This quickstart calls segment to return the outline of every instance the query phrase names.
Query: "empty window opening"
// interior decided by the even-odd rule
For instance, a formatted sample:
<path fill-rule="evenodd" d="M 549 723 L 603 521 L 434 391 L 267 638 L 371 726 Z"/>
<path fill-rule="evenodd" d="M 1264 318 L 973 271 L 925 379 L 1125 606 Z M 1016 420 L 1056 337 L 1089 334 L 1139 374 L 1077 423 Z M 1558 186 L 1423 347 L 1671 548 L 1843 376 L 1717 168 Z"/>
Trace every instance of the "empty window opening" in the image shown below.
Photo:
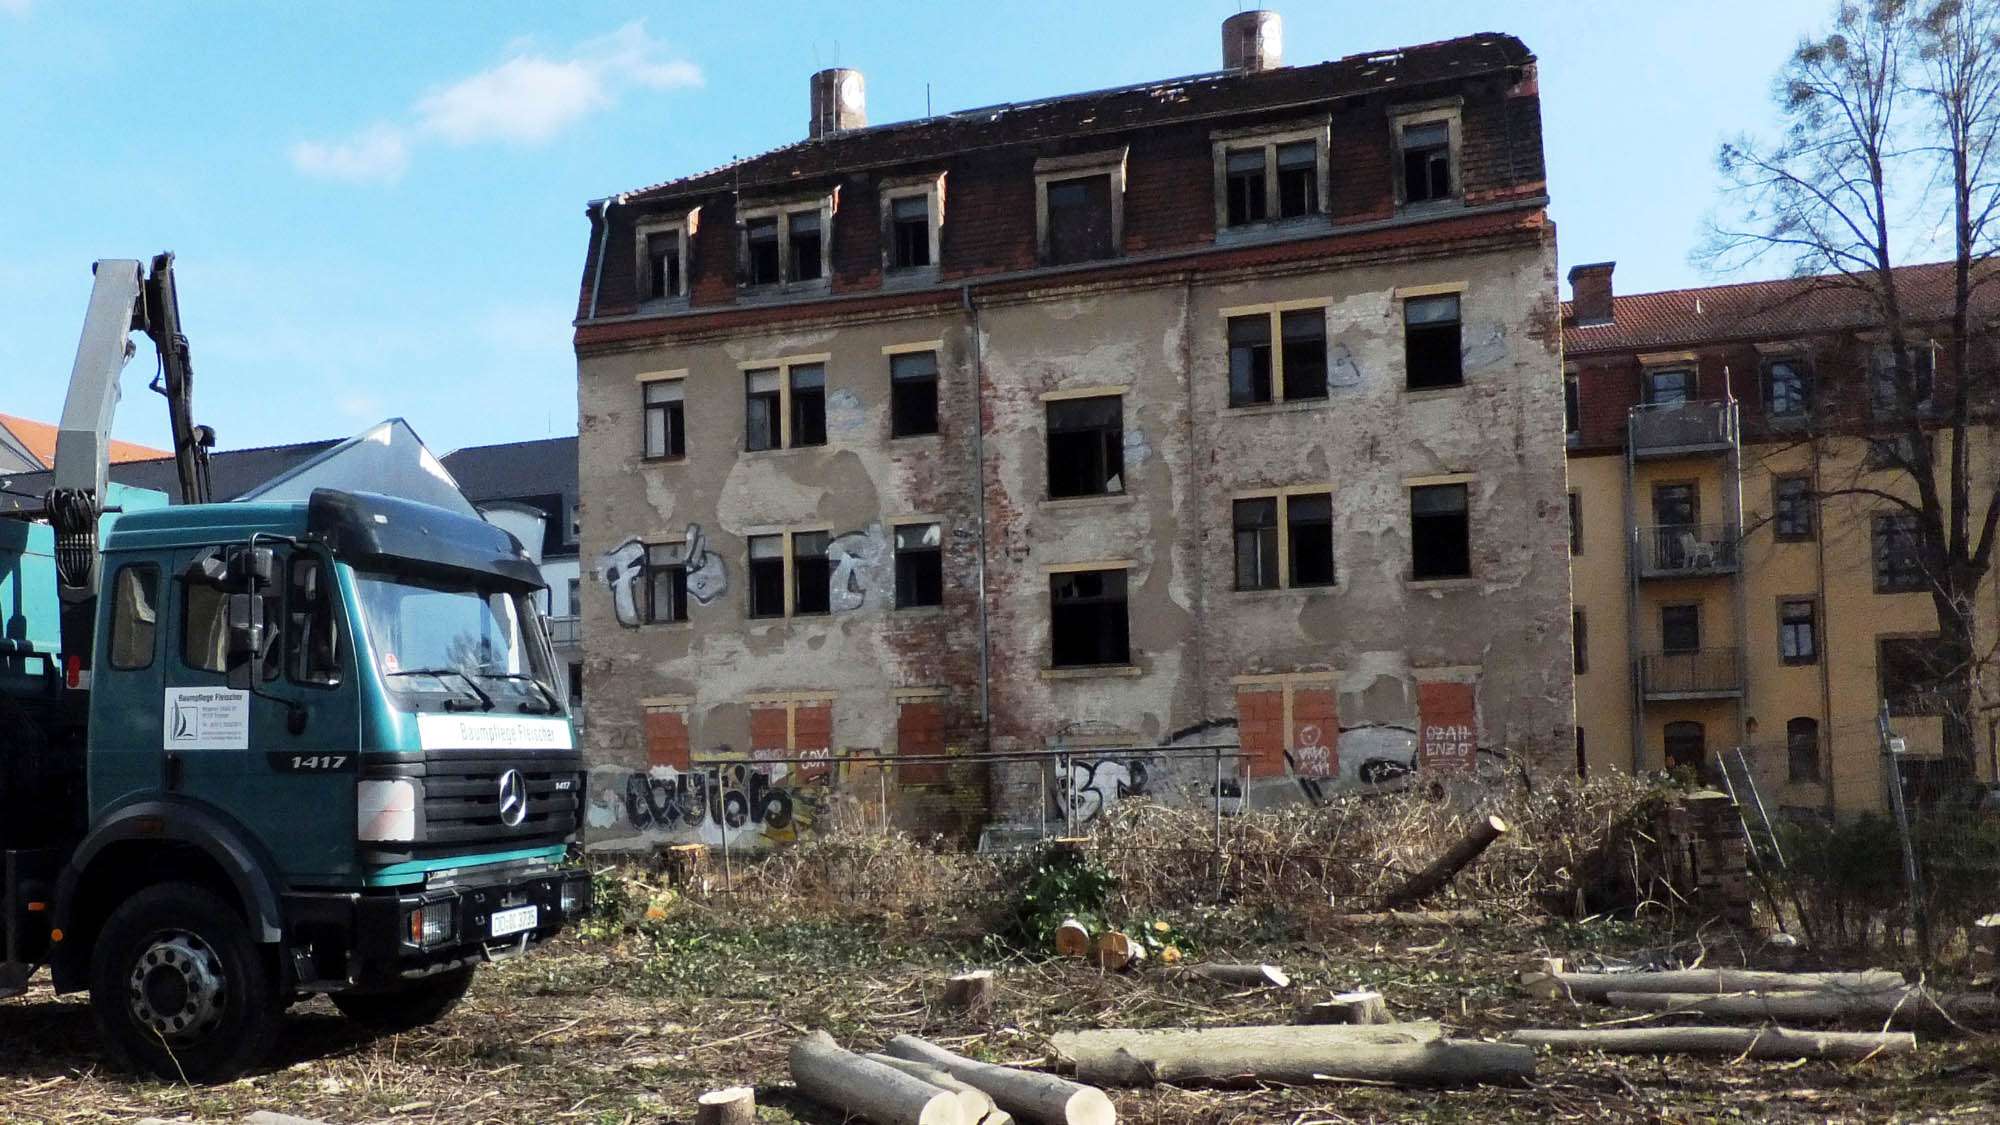
<path fill-rule="evenodd" d="M 1270 316 L 1263 314 L 1228 318 L 1227 333 L 1230 352 L 1230 406 L 1242 406 L 1273 402 L 1273 375 Z"/>
<path fill-rule="evenodd" d="M 932 265 L 931 248 L 931 224 L 927 194 L 894 198 L 890 203 L 893 253 L 892 268 L 903 269 Z"/>
<path fill-rule="evenodd" d="M 781 617 L 785 615 L 786 568 L 784 534 L 751 536 L 748 541 L 749 617 Z"/>
<path fill-rule="evenodd" d="M 1778 477 L 1774 485 L 1774 536 L 1780 540 L 1801 541 L 1813 539 L 1815 532 L 1815 509 L 1810 479 L 1803 476 Z"/>
<path fill-rule="evenodd" d="M 1331 496 L 1327 493 L 1289 495 L 1283 499 L 1289 542 L 1289 585 L 1296 587 L 1331 586 L 1335 581 Z"/>
<path fill-rule="evenodd" d="M 1328 393 L 1327 369 L 1326 320 L 1324 310 L 1314 309 L 1288 311 L 1281 314 L 1283 396 L 1287 401 L 1326 398 Z"/>
<path fill-rule="evenodd" d="M 830 592 L 832 564 L 828 553 L 831 537 L 829 532 L 793 532 L 790 537 L 794 575 L 793 614 L 798 615 L 823 615 L 831 612 Z"/>
<path fill-rule="evenodd" d="M 645 620 L 649 623 L 670 623 L 688 620 L 685 543 L 650 544 L 646 549 L 645 591 L 646 595 Z"/>
<path fill-rule="evenodd" d="M 1655 484 L 1653 491 L 1653 508 L 1655 523 L 1662 528 L 1689 528 L 1697 525 L 1698 499 L 1694 485 L 1676 483 L 1672 484 Z"/>
<path fill-rule="evenodd" d="M 899 609 L 938 606 L 942 604 L 943 565 L 941 539 L 941 525 L 934 523 L 898 525 L 895 529 L 895 557 L 896 605 Z"/>
<path fill-rule="evenodd" d="M 1583 532 L 1580 508 L 1580 493 L 1570 492 L 1568 496 L 1568 511 L 1570 546 L 1570 554 L 1577 557 L 1583 553 Z"/>
<path fill-rule="evenodd" d="M 789 258 L 791 270 L 790 281 L 816 281 L 823 276 L 823 246 L 820 213 L 816 210 L 791 212 L 787 217 Z"/>
<path fill-rule="evenodd" d="M 1051 264 L 1065 264 L 1110 258 L 1114 252 L 1110 174 L 1098 174 L 1047 182 L 1046 189 L 1048 256 Z"/>
<path fill-rule="evenodd" d="M 1660 607 L 1660 623 L 1661 649 L 1663 653 L 1689 653 L 1698 651 L 1701 646 L 1700 614 L 1698 605 L 1686 604 Z"/>
<path fill-rule="evenodd" d="M 1046 406 L 1049 497 L 1055 499 L 1123 493 L 1123 458 L 1122 395 L 1105 395 L 1052 401 Z"/>
<path fill-rule="evenodd" d="M 1565 436 L 1569 439 L 1574 439 L 1580 436 L 1580 386 L 1578 377 L 1574 375 L 1565 376 L 1564 385 Z"/>
<path fill-rule="evenodd" d="M 1226 155 L 1226 172 L 1228 224 L 1234 226 L 1261 221 L 1267 218 L 1265 149 L 1259 148 L 1231 150 Z"/>
<path fill-rule="evenodd" d="M 818 364 L 811 364 L 789 368 L 791 411 L 790 445 L 794 447 L 823 445 L 827 442 L 825 416 L 825 368 Z"/>
<path fill-rule="evenodd" d="M 933 350 L 895 354 L 890 357 L 891 405 L 891 437 L 936 434 L 939 427 L 939 372 L 937 355 Z"/>
<path fill-rule="evenodd" d="M 1775 359 L 1765 363 L 1765 404 L 1767 416 L 1775 420 L 1795 420 L 1804 418 L 1810 410 L 1810 384 L 1804 366 L 1795 359 Z"/>
<path fill-rule="evenodd" d="M 1236 584 L 1238 590 L 1260 590 L 1275 589 L 1280 587 L 1278 498 L 1237 499 L 1233 506 Z"/>
<path fill-rule="evenodd" d="M 1817 642 L 1817 607 L 1814 601 L 1807 599 L 1781 601 L 1779 611 L 1779 646 L 1782 663 L 1802 665 L 1817 663 L 1819 652 Z"/>
<path fill-rule="evenodd" d="M 1703 772 L 1705 764 L 1705 731 L 1702 723 L 1690 721 L 1677 721 L 1666 724 L 1663 731 L 1666 766 L 1674 770 L 1689 770 L 1698 774 Z"/>
<path fill-rule="evenodd" d="M 1461 340 L 1460 301 L 1457 294 L 1408 299 L 1404 302 L 1407 385 L 1412 390 L 1456 386 L 1463 382 Z"/>
<path fill-rule="evenodd" d="M 1405 202 L 1413 204 L 1448 199 L 1454 194 L 1450 147 L 1450 124 L 1444 121 L 1404 125 L 1401 131 L 1401 144 L 1403 159 Z"/>
<path fill-rule="evenodd" d="M 1643 395 L 1645 403 L 1655 405 L 1669 405 L 1689 402 L 1696 394 L 1696 379 L 1694 370 L 1689 367 L 1647 369 L 1644 374 Z"/>
<path fill-rule="evenodd" d="M 643 385 L 644 455 L 647 459 L 671 459 L 685 457 L 684 389 L 682 380 L 648 382 Z"/>
<path fill-rule="evenodd" d="M 1572 614 L 1573 650 L 1573 674 L 1581 675 L 1588 671 L 1588 657 L 1587 628 L 1585 611 L 1576 608 Z"/>
<path fill-rule="evenodd" d="M 779 220 L 775 217 L 748 219 L 745 224 L 745 240 L 747 252 L 747 284 L 755 286 L 777 284 L 782 280 L 779 235 Z"/>
<path fill-rule="evenodd" d="M 782 448 L 781 371 L 774 368 L 746 372 L 746 450 L 758 451 Z"/>
<path fill-rule="evenodd" d="M 1796 717 L 1789 720 L 1786 728 L 1788 779 L 1793 782 L 1818 782 L 1821 778 L 1819 759 L 1819 725 L 1816 719 L 1808 717 Z"/>
<path fill-rule="evenodd" d="M 1127 610 L 1127 573 L 1122 569 L 1057 573 L 1051 576 L 1051 614 L 1052 664 L 1055 668 L 1130 664 Z"/>
<path fill-rule="evenodd" d="M 657 300 L 680 296 L 683 292 L 681 245 L 681 231 L 677 230 L 651 233 L 646 236 L 646 246 L 649 274 L 649 297 Z"/>
<path fill-rule="evenodd" d="M 1913 512 L 1879 513 L 1873 518 L 1872 537 L 1875 588 L 1878 593 L 1918 592 L 1928 588 L 1919 548 L 1919 535 L 1917 517 Z"/>
<path fill-rule="evenodd" d="M 1413 487 L 1411 495 L 1412 578 L 1419 580 L 1466 577 L 1470 575 L 1468 485 L 1456 483 Z"/>
<path fill-rule="evenodd" d="M 1318 144 L 1312 140 L 1279 145 L 1276 150 L 1279 212 L 1280 218 L 1292 218 L 1314 214 L 1319 211 L 1318 166 Z"/>

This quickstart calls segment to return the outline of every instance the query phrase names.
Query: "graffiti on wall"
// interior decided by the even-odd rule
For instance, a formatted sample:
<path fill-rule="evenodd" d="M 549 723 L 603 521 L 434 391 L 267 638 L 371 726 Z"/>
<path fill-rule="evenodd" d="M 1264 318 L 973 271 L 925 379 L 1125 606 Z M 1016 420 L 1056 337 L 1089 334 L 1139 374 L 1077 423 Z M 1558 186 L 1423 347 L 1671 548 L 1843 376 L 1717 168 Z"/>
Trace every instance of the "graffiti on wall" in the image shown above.
<path fill-rule="evenodd" d="M 835 614 L 863 608 L 871 592 L 883 590 L 885 583 L 893 583 L 893 557 L 888 536 L 880 524 L 872 523 L 863 529 L 844 534 L 830 541 L 827 551 L 830 564 L 829 593 L 830 608 Z"/>
<path fill-rule="evenodd" d="M 647 593 L 644 587 L 648 548 L 640 539 L 629 539 L 599 556 L 594 570 L 611 592 L 615 617 L 622 626 L 636 627 L 644 622 Z M 666 565 L 679 564 L 684 568 L 686 592 L 690 600 L 706 607 L 728 591 L 727 573 L 721 556 L 710 549 L 701 524 L 689 523 L 682 544 L 659 547 L 671 552 L 677 547 L 676 557 L 666 560 Z"/>
<path fill-rule="evenodd" d="M 749 847 L 794 841 L 811 829 L 827 799 L 831 777 L 816 779 L 793 771 L 786 765 L 731 762 L 680 769 L 659 765 L 642 770 L 614 766 L 592 771 L 589 823 L 598 842 L 641 847 L 669 843 L 721 844 L 726 834 L 731 845 Z"/>
<path fill-rule="evenodd" d="M 1058 805 L 1056 812 L 1061 816 L 1067 809 L 1068 823 L 1080 825 L 1089 823 L 1117 801 L 1147 794 L 1148 773 L 1144 759 L 1139 757 L 1071 758 L 1058 776 L 1058 783 L 1054 795 Z"/>

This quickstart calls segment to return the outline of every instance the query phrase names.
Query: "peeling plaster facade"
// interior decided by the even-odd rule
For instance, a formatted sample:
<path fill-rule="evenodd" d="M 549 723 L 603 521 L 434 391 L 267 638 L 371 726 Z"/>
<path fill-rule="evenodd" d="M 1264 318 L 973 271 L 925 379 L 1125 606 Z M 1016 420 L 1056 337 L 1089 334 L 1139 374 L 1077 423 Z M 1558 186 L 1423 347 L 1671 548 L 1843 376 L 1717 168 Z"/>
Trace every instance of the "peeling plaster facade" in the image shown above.
<path fill-rule="evenodd" d="M 943 276 L 905 291 L 884 283 L 875 231 L 877 173 L 835 169 L 831 294 L 764 303 L 693 279 L 687 300 L 654 307 L 619 295 L 619 209 L 596 211 L 578 332 L 583 556 L 597 565 L 584 587 L 593 844 L 618 847 L 684 839 L 754 844 L 789 839 L 827 817 L 886 806 L 898 823 L 969 840 L 994 825 L 1037 823 L 1055 805 L 1085 818 L 1120 796 L 1149 791 L 1236 809 L 1514 760 L 1568 766 L 1572 733 L 1566 491 L 1554 235 L 1543 214 L 1538 130 L 1507 129 L 1508 159 L 1487 156 L 1470 123 L 1534 113 L 1533 58 L 1516 49 L 1484 74 L 1414 83 L 1410 93 L 1458 92 L 1465 122 L 1460 206 L 1406 214 L 1385 177 L 1320 222 L 1247 239 L 1217 229 L 1208 173 L 1213 130 L 1269 119 L 1256 105 L 1176 134 L 1173 121 L 1130 133 L 1121 252 L 1090 268 L 980 270 L 954 251 L 1011 232 L 1032 254 L 1037 224 L 1028 165 L 1063 142 L 1015 138 L 1012 157 L 960 156 L 965 137 L 926 155 L 920 137 L 899 147 L 910 170 L 944 169 Z M 1239 496 L 1309 487 L 1332 494 L 1334 586 L 1238 592 L 1231 507 Z M 1325 399 L 1230 407 L 1227 316 L 1280 305 L 1324 310 L 1329 392 Z M 1047 403 L 1084 392 L 1117 394 L 1122 404 L 1122 492 L 1075 499 L 1049 499 Z M 1114 666 L 1053 667 L 1051 575 L 1083 564 L 1126 574 L 1130 662 Z M 789 362 L 824 366 L 825 445 L 745 453 L 745 371 Z M 751 535 L 828 532 L 830 613 L 769 619 L 747 616 Z M 1444 479 L 1468 486 L 1471 578 L 1412 581 L 1410 485 Z M 1406 390 L 1403 303 L 1412 291 L 1460 295 L 1463 386 Z M 643 545 L 695 543 L 712 597 L 689 596 L 686 622 L 632 624 Z M 891 438 L 889 355 L 929 347 L 937 352 L 939 433 Z M 932 521 L 941 527 L 943 605 L 897 609 L 894 526 Z M 688 439 L 680 459 L 642 459 L 645 384 L 678 382 Z M 1360 168 L 1399 104 L 1378 93 L 1350 99 L 1357 137 L 1333 120 L 1334 165 Z M 698 199 L 705 245 L 728 257 L 726 212 L 696 178 L 656 188 L 655 213 L 685 215 Z M 1088 756 L 1090 748 L 1240 743 L 1245 756 L 1218 793 L 1206 757 Z M 1176 243 L 1134 246 L 1142 226 L 1169 211 L 1156 179 L 1174 182 L 1191 230 Z M 838 755 L 947 754 L 960 761 L 891 766 L 817 764 Z M 983 759 L 1051 747 L 1084 751 L 1060 776 L 1052 763 Z M 1327 99 L 1379 77 L 1329 70 L 1315 88 Z M 703 761 L 748 756 L 772 760 L 718 781 Z"/>

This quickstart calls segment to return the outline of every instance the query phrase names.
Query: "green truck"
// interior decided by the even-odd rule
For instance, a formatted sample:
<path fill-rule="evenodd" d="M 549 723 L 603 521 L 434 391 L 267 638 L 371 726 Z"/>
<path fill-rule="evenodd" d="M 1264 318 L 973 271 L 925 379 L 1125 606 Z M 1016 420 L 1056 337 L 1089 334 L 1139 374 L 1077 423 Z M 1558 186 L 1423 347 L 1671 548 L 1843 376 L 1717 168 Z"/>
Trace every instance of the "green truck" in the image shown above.
<path fill-rule="evenodd" d="M 152 261 L 100 261 L 58 437 L 52 490 L 0 522 L 0 996 L 21 991 L 44 965 L 57 992 L 87 990 L 107 1053 L 163 1077 L 219 1082 L 255 1065 L 273 1042 L 287 1004 L 321 993 L 353 1019 L 400 1030 L 438 1019 L 465 994 L 478 964 L 526 952 L 589 909 L 589 876 L 570 861 L 583 806 L 584 771 L 539 606 L 540 574 L 513 536 L 474 517 L 395 497 L 321 487 L 300 503 L 210 503 L 205 456 L 213 435 L 188 420 L 192 375 L 174 301 L 171 255 Z M 108 427 L 133 330 L 154 339 L 174 432 L 182 504 L 107 482 Z"/>

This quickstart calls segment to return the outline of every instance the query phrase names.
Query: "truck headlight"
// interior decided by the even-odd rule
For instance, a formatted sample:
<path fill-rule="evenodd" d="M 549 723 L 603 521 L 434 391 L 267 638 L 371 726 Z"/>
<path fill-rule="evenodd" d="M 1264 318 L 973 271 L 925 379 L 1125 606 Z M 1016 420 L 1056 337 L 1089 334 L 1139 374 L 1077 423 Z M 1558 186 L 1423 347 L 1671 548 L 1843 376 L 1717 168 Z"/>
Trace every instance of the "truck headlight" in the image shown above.
<path fill-rule="evenodd" d="M 454 936 L 453 917 L 453 907 L 449 901 L 426 905 L 411 911 L 408 917 L 408 940 L 413 946 L 428 947 L 448 942 Z"/>
<path fill-rule="evenodd" d="M 414 842 L 417 838 L 418 811 L 421 803 L 420 783 L 413 779 L 363 780 L 357 782 L 357 840 L 376 842 Z"/>

